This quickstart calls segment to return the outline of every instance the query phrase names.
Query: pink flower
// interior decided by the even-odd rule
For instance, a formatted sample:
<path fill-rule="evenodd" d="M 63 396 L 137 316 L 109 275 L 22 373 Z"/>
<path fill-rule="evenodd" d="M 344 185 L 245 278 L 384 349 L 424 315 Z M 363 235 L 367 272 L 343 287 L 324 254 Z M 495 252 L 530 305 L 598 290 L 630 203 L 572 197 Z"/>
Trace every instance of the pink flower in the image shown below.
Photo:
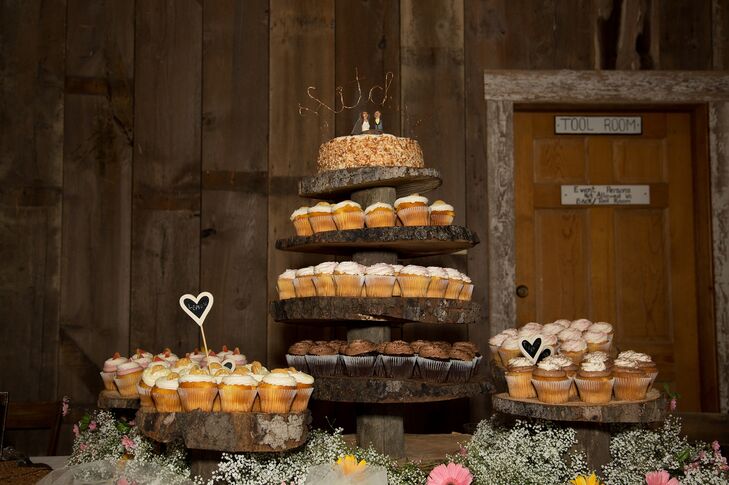
<path fill-rule="evenodd" d="M 645 475 L 646 485 L 680 485 L 680 482 L 675 478 L 671 478 L 669 473 L 664 470 L 650 472 Z"/>
<path fill-rule="evenodd" d="M 459 464 L 451 463 L 447 465 L 443 464 L 436 467 L 429 474 L 426 485 L 470 485 L 473 479 L 473 477 L 468 469 Z"/>
<path fill-rule="evenodd" d="M 669 405 L 670 409 L 670 411 L 675 411 L 677 407 L 677 402 L 676 398 L 672 398 Z"/>
<path fill-rule="evenodd" d="M 713 450 L 716 452 L 720 452 L 720 445 L 718 441 L 716 440 L 714 441 L 713 441 L 711 445 Z"/>
<path fill-rule="evenodd" d="M 128 481 L 125 477 L 124 477 L 123 476 L 119 478 L 116 484 L 117 485 L 130 485 Z"/>
<path fill-rule="evenodd" d="M 462 456 L 466 456 L 467 454 L 467 450 L 459 442 L 459 454 Z"/>
<path fill-rule="evenodd" d="M 88 447 L 89 446 L 85 443 L 81 443 L 79 446 L 79 448 L 81 451 L 85 451 Z"/>
<path fill-rule="evenodd" d="M 97 423 L 95 421 L 91 421 L 89 424 L 88 428 L 90 431 L 94 431 L 97 427 Z"/>
<path fill-rule="evenodd" d="M 121 442 L 127 452 L 131 452 L 135 447 L 136 446 L 133 440 L 126 435 L 122 437 Z"/>
<path fill-rule="evenodd" d="M 72 430 L 75 436 L 78 437 L 80 436 L 80 432 L 79 428 L 77 424 L 74 424 Z"/>

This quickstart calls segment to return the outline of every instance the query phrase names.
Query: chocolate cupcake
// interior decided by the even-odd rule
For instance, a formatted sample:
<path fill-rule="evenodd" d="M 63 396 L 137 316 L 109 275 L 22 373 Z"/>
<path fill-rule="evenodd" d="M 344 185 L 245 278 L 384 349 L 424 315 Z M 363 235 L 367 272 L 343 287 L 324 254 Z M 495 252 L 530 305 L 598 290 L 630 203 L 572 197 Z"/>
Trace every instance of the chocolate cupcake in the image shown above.
<path fill-rule="evenodd" d="M 309 350 L 306 356 L 306 361 L 310 374 L 319 377 L 329 377 L 335 375 L 337 364 L 339 357 L 336 349 L 327 344 L 314 344 Z"/>
<path fill-rule="evenodd" d="M 422 379 L 429 381 L 442 382 L 446 381 L 451 366 L 450 353 L 441 346 L 432 343 L 423 345 L 419 350 L 417 361 L 417 365 Z"/>
<path fill-rule="evenodd" d="M 306 360 L 306 355 L 312 346 L 312 343 L 302 341 L 293 344 L 289 347 L 286 356 L 287 365 L 295 368 L 303 372 L 309 372 Z"/>
<path fill-rule="evenodd" d="M 475 364 L 475 353 L 468 349 L 463 347 L 452 347 L 449 353 L 451 364 L 448 376 L 448 382 L 467 382 L 471 377 Z"/>
<path fill-rule="evenodd" d="M 346 368 L 347 375 L 354 377 L 368 377 L 373 375 L 375 363 L 377 355 L 377 345 L 370 341 L 361 339 L 355 339 L 344 348 L 344 352 L 341 356 Z"/>
<path fill-rule="evenodd" d="M 398 379 L 408 379 L 412 377 L 416 359 L 412 346 L 406 342 L 401 340 L 397 340 L 392 342 L 387 343 L 383 349 L 381 357 L 386 376 Z"/>
<path fill-rule="evenodd" d="M 474 355 L 474 366 L 471 375 L 473 378 L 478 372 L 482 359 L 482 355 L 479 350 L 475 343 L 468 341 L 463 341 L 459 342 L 455 342 L 452 346 L 452 348 L 462 348 L 471 351 Z"/>
<path fill-rule="evenodd" d="M 431 342 L 424 340 L 418 340 L 411 342 L 410 345 L 415 355 L 419 353 L 419 349 L 424 345 L 428 344 Z"/>

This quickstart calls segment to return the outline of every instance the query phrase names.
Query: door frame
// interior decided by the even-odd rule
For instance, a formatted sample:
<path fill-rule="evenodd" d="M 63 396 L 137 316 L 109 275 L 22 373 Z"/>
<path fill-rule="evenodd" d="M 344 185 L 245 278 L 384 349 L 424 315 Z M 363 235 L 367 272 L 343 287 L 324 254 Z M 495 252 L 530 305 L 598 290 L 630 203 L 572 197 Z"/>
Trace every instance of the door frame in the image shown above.
<path fill-rule="evenodd" d="M 697 238 L 697 255 L 708 262 L 708 267 L 697 273 L 699 293 L 700 350 L 705 346 L 712 348 L 702 359 L 702 400 L 707 401 L 707 410 L 716 408 L 717 401 L 722 412 L 729 412 L 729 372 L 719 372 L 729 368 L 729 71 L 488 71 L 484 71 L 484 97 L 486 105 L 486 164 L 485 168 L 487 219 L 482 226 L 488 228 L 486 255 L 469 255 L 469 263 L 483 263 L 487 266 L 488 304 L 488 324 L 492 335 L 516 323 L 515 266 L 514 144 L 513 114 L 515 110 L 536 108 L 547 109 L 656 109 L 665 108 L 692 111 L 694 123 L 692 136 L 695 165 L 695 185 L 710 187 L 710 196 L 697 201 L 697 218 L 711 219 L 710 227 L 703 240 Z M 709 164 L 699 162 L 707 159 L 707 146 Z M 716 369 L 714 376 L 708 367 Z"/>

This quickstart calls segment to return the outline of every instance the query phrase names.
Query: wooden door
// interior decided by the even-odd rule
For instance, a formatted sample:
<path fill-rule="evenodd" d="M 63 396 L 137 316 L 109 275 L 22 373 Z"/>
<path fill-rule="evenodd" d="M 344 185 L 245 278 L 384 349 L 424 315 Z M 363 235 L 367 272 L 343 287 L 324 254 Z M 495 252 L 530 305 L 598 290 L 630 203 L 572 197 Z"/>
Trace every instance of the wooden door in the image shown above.
<path fill-rule="evenodd" d="M 636 113 L 642 116 L 643 130 L 641 135 L 555 135 L 554 113 L 534 112 L 516 112 L 515 117 L 516 264 L 516 284 L 528 287 L 527 297 L 517 297 L 517 317 L 520 324 L 530 321 L 549 322 L 559 318 L 575 319 L 583 317 L 613 323 L 616 330 L 616 345 L 619 350 L 632 349 L 649 353 L 659 365 L 659 381 L 667 382 L 681 394 L 681 410 L 700 410 L 700 390 L 693 182 L 692 173 L 692 122 L 690 113 L 656 112 Z M 564 185 L 609 185 L 637 184 L 650 186 L 650 204 L 644 205 L 562 206 L 560 186 Z"/>

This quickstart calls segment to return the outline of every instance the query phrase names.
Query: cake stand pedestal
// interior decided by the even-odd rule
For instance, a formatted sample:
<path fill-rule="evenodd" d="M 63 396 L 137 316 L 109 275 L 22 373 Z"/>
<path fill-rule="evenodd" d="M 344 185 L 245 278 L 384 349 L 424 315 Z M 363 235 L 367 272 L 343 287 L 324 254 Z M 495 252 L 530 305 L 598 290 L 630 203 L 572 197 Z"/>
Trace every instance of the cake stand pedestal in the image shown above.
<path fill-rule="evenodd" d="M 103 390 L 99 394 L 97 401 L 97 407 L 101 409 L 130 409 L 135 410 L 140 408 L 140 401 L 139 397 L 124 397 L 120 395 L 118 391 Z"/>

